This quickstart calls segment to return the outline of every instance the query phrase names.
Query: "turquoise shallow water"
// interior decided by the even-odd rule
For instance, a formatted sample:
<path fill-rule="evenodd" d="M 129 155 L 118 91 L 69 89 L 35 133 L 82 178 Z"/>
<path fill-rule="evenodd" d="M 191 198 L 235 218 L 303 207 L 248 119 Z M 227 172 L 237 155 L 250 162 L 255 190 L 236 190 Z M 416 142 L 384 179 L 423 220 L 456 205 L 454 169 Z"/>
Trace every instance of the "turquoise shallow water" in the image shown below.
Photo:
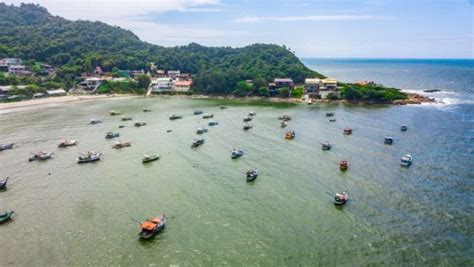
<path fill-rule="evenodd" d="M 376 107 L 319 105 L 286 107 L 259 105 L 229 105 L 229 109 L 219 110 L 220 101 L 171 98 L 121 98 L 116 99 L 69 103 L 2 114 L 0 118 L 0 139 L 2 143 L 16 142 L 16 149 L 0 152 L 1 176 L 11 176 L 9 190 L 0 193 L 0 209 L 15 209 L 17 215 L 13 221 L 0 227 L 0 236 L 2 265 L 135 265 L 181 266 L 238 265 L 301 265 L 306 266 L 325 265 L 360 266 L 371 265 L 438 265 L 469 266 L 473 264 L 472 229 L 473 157 L 473 107 L 469 105 L 441 108 L 437 106 L 404 106 Z M 162 213 L 169 217 L 167 230 L 150 242 L 138 241 L 138 220 Z M 191 114 L 197 108 L 214 114 L 220 125 L 209 128 L 205 144 L 197 149 L 190 149 L 195 130 L 208 121 Z M 95 164 L 78 165 L 75 160 L 79 153 L 92 149 L 104 153 L 104 160 Z M 104 139 L 105 131 L 120 131 L 122 140 L 133 142 L 131 147 L 118 150 L 111 149 L 113 142 Z M 294 117 L 287 129 L 296 131 L 297 137 L 290 142 L 283 138 L 285 130 L 279 128 L 278 116 L 286 113 Z M 118 110 L 149 124 L 140 129 L 107 114 L 111 110 Z M 54 158 L 46 162 L 27 162 L 28 153 L 39 149 L 55 150 Z M 342 208 L 336 208 L 332 202 L 333 193 L 346 189 L 350 191 L 351 201 Z M 254 128 L 247 133 L 242 130 L 242 119 L 250 111 L 255 111 Z M 245 183 L 244 171 L 257 166 L 261 173 L 254 184 Z M 146 166 L 140 162 L 144 152 L 158 152 L 163 158 Z M 61 137 L 79 140 L 79 146 L 64 149 L 55 148 Z M 414 164 L 408 169 L 400 168 L 399 157 L 407 153 L 413 154 Z M 242 147 L 246 154 L 236 161 L 229 158 L 232 147 Z M 343 159 L 349 160 L 350 169 L 342 174 L 336 164 Z M 330 152 L 322 152 L 320 143 L 327 140 L 336 144 Z M 388 133 L 396 139 L 392 146 L 383 145 L 383 137 Z M 341 131 L 346 125 L 355 128 L 352 136 L 344 136 Z M 324 113 L 335 110 L 337 121 L 330 123 Z M 88 120 L 94 117 L 104 118 L 104 124 L 89 125 Z M 168 121 L 171 114 L 185 115 L 182 120 Z M 407 132 L 400 132 L 399 127 L 404 122 L 410 127 Z M 142 113 L 142 107 L 152 108 L 154 112 Z M 123 130 L 116 127 L 121 124 L 128 125 Z"/>

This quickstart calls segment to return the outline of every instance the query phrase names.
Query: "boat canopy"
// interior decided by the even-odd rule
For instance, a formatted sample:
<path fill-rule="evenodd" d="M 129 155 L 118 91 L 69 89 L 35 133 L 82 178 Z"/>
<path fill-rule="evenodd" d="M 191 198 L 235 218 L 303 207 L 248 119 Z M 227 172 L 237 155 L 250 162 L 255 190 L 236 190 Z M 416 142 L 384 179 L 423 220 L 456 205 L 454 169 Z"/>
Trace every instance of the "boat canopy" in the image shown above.
<path fill-rule="evenodd" d="M 143 223 L 139 226 L 143 229 L 146 230 L 151 231 L 155 229 L 157 224 L 153 222 L 149 221 L 147 221 Z"/>

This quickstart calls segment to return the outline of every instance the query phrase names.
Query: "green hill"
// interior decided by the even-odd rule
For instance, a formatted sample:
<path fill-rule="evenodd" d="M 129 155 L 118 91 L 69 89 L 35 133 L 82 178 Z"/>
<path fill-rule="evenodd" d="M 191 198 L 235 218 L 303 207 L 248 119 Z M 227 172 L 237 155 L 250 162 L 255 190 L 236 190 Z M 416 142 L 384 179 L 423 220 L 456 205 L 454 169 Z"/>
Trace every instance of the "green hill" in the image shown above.
<path fill-rule="evenodd" d="M 149 62 L 155 62 L 160 69 L 178 69 L 184 72 L 189 72 L 195 75 L 193 89 L 198 92 L 218 94 L 225 94 L 233 92 L 239 80 L 253 79 L 258 85 L 262 85 L 276 77 L 290 77 L 297 82 L 303 82 L 305 77 L 323 77 L 319 74 L 305 67 L 295 55 L 282 46 L 263 44 L 255 44 L 241 48 L 219 47 L 206 47 L 193 43 L 186 46 L 172 47 L 164 47 L 141 41 L 137 36 L 130 31 L 99 22 L 83 21 L 72 21 L 56 16 L 51 15 L 45 8 L 32 4 L 23 4 L 16 6 L 0 3 L 0 57 L 18 57 L 48 63 L 60 67 L 59 78 L 70 81 L 82 72 L 92 71 L 95 66 L 100 66 L 106 71 L 110 71 L 115 67 L 122 69 L 146 69 Z"/>

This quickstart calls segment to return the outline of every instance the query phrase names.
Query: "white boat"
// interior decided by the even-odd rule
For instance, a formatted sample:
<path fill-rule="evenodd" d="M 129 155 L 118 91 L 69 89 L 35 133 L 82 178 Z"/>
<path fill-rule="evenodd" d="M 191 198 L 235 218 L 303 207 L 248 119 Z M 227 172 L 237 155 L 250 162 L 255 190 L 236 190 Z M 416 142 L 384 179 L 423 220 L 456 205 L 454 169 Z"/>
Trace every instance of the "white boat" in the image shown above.
<path fill-rule="evenodd" d="M 401 157 L 401 166 L 407 167 L 411 165 L 412 161 L 412 156 L 408 154 L 407 154 Z"/>
<path fill-rule="evenodd" d="M 239 149 L 233 149 L 232 151 L 231 158 L 234 159 L 241 157 L 244 153 L 243 150 Z"/>

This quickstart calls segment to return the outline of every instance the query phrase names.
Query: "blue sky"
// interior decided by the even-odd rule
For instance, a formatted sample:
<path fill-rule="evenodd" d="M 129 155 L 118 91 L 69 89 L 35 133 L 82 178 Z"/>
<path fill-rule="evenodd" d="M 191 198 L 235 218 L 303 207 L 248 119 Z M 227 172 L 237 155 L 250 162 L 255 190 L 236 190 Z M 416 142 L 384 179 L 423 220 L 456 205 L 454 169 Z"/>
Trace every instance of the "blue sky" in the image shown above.
<path fill-rule="evenodd" d="M 51 13 L 71 19 L 98 20 L 132 30 L 143 40 L 165 46 L 183 45 L 193 42 L 211 46 L 243 46 L 253 43 L 269 43 L 284 44 L 294 50 L 299 57 L 361 57 L 384 58 L 474 58 L 473 23 L 474 11 L 474 0 L 294 0 L 124 0 L 25 0 L 29 2 L 38 3 L 48 8 Z M 18 4 L 21 0 L 7 0 L 3 2 Z"/>

